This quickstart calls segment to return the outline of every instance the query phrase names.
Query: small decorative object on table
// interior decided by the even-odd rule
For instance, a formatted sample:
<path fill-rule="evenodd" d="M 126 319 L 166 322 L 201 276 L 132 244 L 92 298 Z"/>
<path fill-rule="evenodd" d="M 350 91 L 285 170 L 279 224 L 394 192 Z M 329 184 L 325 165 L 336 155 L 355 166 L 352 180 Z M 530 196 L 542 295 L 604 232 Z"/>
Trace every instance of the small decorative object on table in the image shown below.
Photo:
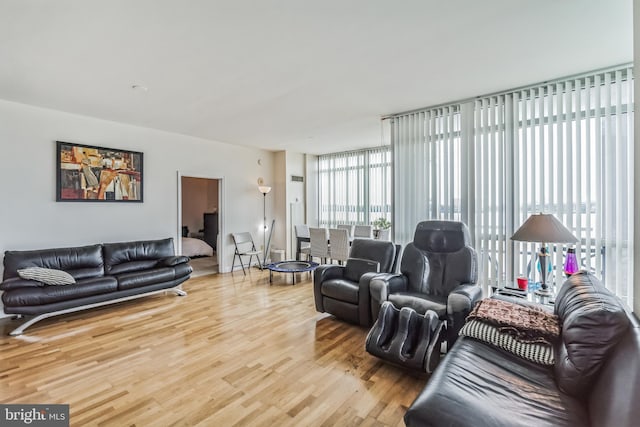
<path fill-rule="evenodd" d="M 575 252 L 575 248 L 568 248 L 566 257 L 565 261 L 564 272 L 567 277 L 569 277 L 579 271 L 577 257 Z"/>
<path fill-rule="evenodd" d="M 389 230 L 391 226 L 391 222 L 385 218 L 383 217 L 379 217 L 378 219 L 372 222 L 372 224 L 374 228 L 373 232 L 374 236 L 374 238 L 379 239 L 381 234 L 381 231 L 385 230 Z M 389 234 L 388 232 L 387 235 Z"/>

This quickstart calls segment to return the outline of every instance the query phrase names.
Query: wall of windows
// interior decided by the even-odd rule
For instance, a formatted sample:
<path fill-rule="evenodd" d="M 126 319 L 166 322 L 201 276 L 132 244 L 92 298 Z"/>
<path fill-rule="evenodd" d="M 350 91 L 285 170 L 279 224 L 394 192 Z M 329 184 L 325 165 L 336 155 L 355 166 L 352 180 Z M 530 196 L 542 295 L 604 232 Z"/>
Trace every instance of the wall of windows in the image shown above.
<path fill-rule="evenodd" d="M 377 148 L 318 156 L 319 195 L 319 226 L 324 227 L 333 227 L 339 224 L 368 224 L 381 217 L 391 220 L 391 163 L 390 146 Z"/>
<path fill-rule="evenodd" d="M 537 244 L 510 241 L 510 236 L 533 212 L 553 213 L 579 240 L 576 249 L 583 267 L 597 274 L 607 286 L 629 304 L 632 300 L 632 218 L 633 198 L 632 177 L 633 163 L 633 81 L 631 68 L 622 67 L 457 104 L 398 115 L 392 118 L 391 137 L 394 163 L 395 221 L 396 241 L 404 244 L 411 240 L 416 222 L 430 218 L 460 219 L 469 225 L 474 246 L 479 254 L 481 282 L 486 286 L 510 279 L 519 274 L 535 277 Z M 550 245 L 554 267 L 554 280 L 558 286 L 563 282 L 562 267 L 566 245 Z"/>

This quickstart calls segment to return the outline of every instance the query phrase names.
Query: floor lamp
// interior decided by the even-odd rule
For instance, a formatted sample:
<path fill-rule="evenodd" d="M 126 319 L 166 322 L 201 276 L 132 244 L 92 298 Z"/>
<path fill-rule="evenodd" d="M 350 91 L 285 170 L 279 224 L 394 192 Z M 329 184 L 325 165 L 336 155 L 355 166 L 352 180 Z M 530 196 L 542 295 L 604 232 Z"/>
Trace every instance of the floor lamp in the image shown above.
<path fill-rule="evenodd" d="M 259 185 L 258 189 L 263 195 L 263 260 L 262 264 L 263 268 L 266 263 L 266 251 L 267 253 L 266 240 L 267 223 L 266 214 L 266 196 L 271 190 L 270 186 Z"/>

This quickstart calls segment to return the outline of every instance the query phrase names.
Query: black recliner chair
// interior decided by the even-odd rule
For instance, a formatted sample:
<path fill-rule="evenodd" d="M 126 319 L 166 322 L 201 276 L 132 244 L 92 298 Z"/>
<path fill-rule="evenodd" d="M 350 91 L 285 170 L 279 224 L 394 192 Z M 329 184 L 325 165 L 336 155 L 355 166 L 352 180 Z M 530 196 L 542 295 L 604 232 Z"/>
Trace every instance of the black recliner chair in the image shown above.
<path fill-rule="evenodd" d="M 440 319 L 446 322 L 448 349 L 455 342 L 458 333 L 471 309 L 482 296 L 482 290 L 477 284 L 477 256 L 475 250 L 469 245 L 470 237 L 467 226 L 463 222 L 445 221 L 423 221 L 417 225 L 413 242 L 408 244 L 404 251 L 400 267 L 400 274 L 385 274 L 377 275 L 371 280 L 370 287 L 372 318 L 377 319 L 382 302 L 389 300 L 397 308 L 408 307 L 423 315 L 429 310 L 434 311 Z"/>
<path fill-rule="evenodd" d="M 345 266 L 337 265 L 323 265 L 314 270 L 314 289 L 315 305 L 318 312 L 326 312 L 349 322 L 365 326 L 372 326 L 372 317 L 370 303 L 369 283 L 372 277 L 381 272 L 385 273 L 394 272 L 398 249 L 392 242 L 369 239 L 355 239 L 352 244 L 350 255 Z"/>

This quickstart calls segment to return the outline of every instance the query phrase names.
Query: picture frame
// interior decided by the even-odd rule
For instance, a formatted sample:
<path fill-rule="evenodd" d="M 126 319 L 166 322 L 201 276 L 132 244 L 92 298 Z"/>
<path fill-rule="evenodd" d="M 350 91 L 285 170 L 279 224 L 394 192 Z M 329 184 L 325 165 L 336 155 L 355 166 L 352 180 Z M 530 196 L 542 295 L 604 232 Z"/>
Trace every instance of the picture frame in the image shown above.
<path fill-rule="evenodd" d="M 143 175 L 143 152 L 79 144 L 61 141 L 56 141 L 56 202 L 108 202 L 143 203 L 144 180 Z"/>

